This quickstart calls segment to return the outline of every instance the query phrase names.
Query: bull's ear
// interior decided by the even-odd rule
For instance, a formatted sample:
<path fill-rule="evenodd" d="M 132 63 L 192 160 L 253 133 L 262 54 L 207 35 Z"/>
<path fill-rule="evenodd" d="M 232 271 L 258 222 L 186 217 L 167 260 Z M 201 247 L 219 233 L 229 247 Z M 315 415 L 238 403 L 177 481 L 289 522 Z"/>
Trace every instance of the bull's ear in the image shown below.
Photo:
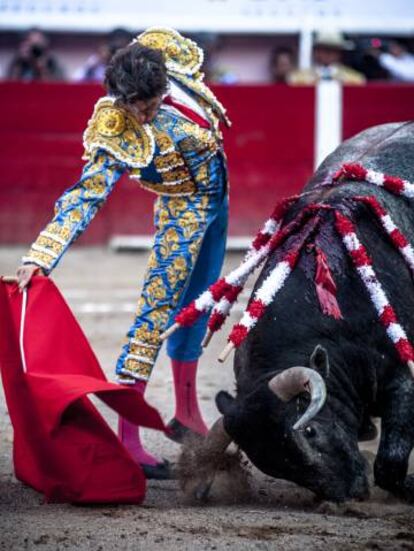
<path fill-rule="evenodd" d="M 326 380 L 329 374 L 329 361 L 328 354 L 325 348 L 318 344 L 315 348 L 311 355 L 310 360 L 310 367 L 315 370 L 319 372 Z"/>
<path fill-rule="evenodd" d="M 220 413 L 224 415 L 229 414 L 233 409 L 235 401 L 235 398 L 225 391 L 221 391 L 216 395 L 215 402 L 216 400 L 216 405 Z"/>

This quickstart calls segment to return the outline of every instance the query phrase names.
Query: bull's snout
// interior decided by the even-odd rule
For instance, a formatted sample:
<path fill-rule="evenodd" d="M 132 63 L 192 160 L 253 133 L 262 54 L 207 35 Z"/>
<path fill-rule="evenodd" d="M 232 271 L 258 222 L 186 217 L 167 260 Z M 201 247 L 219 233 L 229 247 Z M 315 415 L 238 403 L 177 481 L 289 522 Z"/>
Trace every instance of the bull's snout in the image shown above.
<path fill-rule="evenodd" d="M 369 496 L 369 486 L 368 479 L 364 470 L 362 472 L 355 474 L 351 480 L 346 480 L 340 476 L 334 479 L 323 482 L 321 480 L 318 487 L 309 488 L 315 492 L 317 496 L 328 501 L 341 502 L 352 499 L 361 500 L 367 499 Z"/>
<path fill-rule="evenodd" d="M 362 467 L 361 472 L 353 478 L 349 492 L 349 497 L 353 499 L 357 499 L 361 500 L 369 498 L 369 484 L 367 474 L 367 465 L 364 464 Z"/>

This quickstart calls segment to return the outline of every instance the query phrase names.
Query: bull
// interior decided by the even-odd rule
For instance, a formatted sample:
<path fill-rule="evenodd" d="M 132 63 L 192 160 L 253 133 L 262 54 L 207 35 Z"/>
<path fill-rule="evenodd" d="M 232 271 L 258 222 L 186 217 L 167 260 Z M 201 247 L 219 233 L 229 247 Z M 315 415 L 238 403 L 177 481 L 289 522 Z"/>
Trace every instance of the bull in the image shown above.
<path fill-rule="evenodd" d="M 374 438 L 376 432 L 370 416 L 381 417 L 381 439 L 374 466 L 374 477 L 377 485 L 408 501 L 414 502 L 414 475 L 407 475 L 409 456 L 414 444 L 414 379 L 378 319 L 378 314 L 335 226 L 334 213 L 339 211 L 353 219 L 360 240 L 371 255 L 375 269 L 409 339 L 414 337 L 414 297 L 412 272 L 365 203 L 349 200 L 355 196 L 373 196 L 380 202 L 410 242 L 414 244 L 414 199 L 396 195 L 383 187 L 345 178 L 340 185 L 332 185 L 332 176 L 344 162 L 352 160 L 369 169 L 414 181 L 414 122 L 380 125 L 367 130 L 344 142 L 323 163 L 306 186 L 304 195 L 287 210 L 283 223 L 291 221 L 308 206 L 315 203 L 328 207 L 319 212 L 319 225 L 302 249 L 297 264 L 283 287 L 236 351 L 234 362 L 236 385 L 235 397 L 223 390 L 216 395 L 216 405 L 222 416 L 214 425 L 204 443 L 204 459 L 217 465 L 218 458 L 232 441 L 238 445 L 256 467 L 271 477 L 289 480 L 309 489 L 321 498 L 338 502 L 353 498 L 364 498 L 369 494 L 365 460 L 359 451 L 358 440 Z M 336 298 L 341 316 L 330 316 L 322 311 L 315 289 L 315 244 L 323 248 L 337 288 Z M 256 282 L 253 295 L 298 236 L 291 235 L 282 246 L 272 252 Z M 212 480 L 211 476 L 196 486 L 197 497 L 206 497 Z"/>

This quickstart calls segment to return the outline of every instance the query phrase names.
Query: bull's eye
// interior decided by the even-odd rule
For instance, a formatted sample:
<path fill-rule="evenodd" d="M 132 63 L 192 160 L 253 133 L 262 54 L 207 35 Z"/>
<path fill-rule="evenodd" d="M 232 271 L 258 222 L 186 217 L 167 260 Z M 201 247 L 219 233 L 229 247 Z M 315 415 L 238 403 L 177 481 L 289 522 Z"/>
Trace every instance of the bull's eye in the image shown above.
<path fill-rule="evenodd" d="M 316 435 L 316 431 L 314 427 L 310 426 L 307 426 L 304 431 L 304 433 L 307 438 L 311 438 L 315 436 Z"/>

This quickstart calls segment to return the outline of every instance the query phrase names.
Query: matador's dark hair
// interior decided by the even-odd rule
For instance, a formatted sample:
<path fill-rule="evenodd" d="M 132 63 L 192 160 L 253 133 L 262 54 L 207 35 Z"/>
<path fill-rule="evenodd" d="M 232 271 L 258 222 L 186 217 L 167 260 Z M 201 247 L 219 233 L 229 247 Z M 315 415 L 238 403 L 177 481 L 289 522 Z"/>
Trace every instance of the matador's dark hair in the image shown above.
<path fill-rule="evenodd" d="M 168 85 L 168 80 L 166 68 L 163 55 L 161 51 L 146 47 L 138 43 L 134 43 L 117 51 L 110 61 L 106 69 L 104 84 L 108 94 L 125 103 L 129 103 L 138 100 L 147 100 L 166 92 Z"/>

